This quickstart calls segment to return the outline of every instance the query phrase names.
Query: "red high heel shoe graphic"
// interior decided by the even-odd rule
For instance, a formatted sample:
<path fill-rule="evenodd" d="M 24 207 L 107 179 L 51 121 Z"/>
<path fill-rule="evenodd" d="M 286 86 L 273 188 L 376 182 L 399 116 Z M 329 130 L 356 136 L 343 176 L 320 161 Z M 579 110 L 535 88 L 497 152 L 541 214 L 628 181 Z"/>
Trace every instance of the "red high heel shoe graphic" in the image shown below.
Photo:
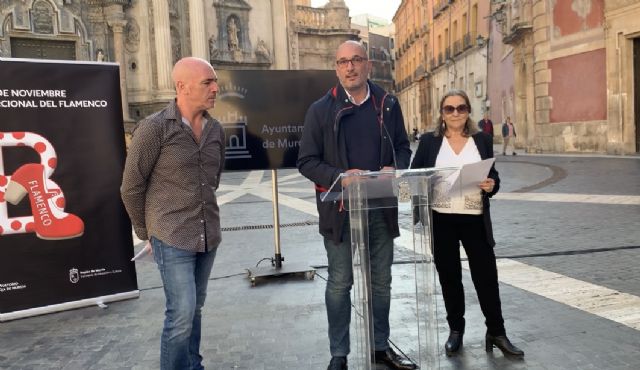
<path fill-rule="evenodd" d="M 61 191 L 54 189 L 50 191 L 47 187 L 43 164 L 30 163 L 19 167 L 11 177 L 4 196 L 6 201 L 15 205 L 21 201 L 28 192 L 34 220 L 34 230 L 39 238 L 49 240 L 69 239 L 81 236 L 84 231 L 83 221 L 77 216 L 63 211 L 64 201 Z"/>

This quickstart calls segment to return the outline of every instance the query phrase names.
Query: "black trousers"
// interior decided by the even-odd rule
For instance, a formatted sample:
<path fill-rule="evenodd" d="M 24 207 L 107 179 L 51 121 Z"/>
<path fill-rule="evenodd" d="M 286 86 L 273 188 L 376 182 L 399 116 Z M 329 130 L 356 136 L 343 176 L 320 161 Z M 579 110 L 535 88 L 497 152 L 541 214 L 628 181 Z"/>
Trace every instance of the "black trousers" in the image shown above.
<path fill-rule="evenodd" d="M 474 284 L 482 311 L 484 315 L 488 333 L 492 335 L 504 335 L 505 331 L 501 308 L 495 255 L 492 247 L 488 244 L 482 215 L 444 214 L 433 211 L 433 219 L 434 257 L 447 313 L 447 320 L 451 330 L 464 331 L 465 325 L 465 304 L 459 248 L 461 241 L 467 254 L 472 280 Z"/>

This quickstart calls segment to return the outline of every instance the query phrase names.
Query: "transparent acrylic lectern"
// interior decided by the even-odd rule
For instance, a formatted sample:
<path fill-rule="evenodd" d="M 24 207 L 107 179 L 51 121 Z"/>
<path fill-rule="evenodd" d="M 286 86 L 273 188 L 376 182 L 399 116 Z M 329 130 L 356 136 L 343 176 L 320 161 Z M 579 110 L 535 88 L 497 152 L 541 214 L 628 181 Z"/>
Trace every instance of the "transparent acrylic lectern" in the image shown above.
<path fill-rule="evenodd" d="M 411 229 L 412 251 L 408 252 L 412 255 L 413 265 L 410 272 L 413 276 L 414 290 L 409 300 L 411 306 L 409 310 L 403 309 L 403 315 L 410 311 L 409 317 L 403 317 L 403 331 L 409 328 L 406 332 L 398 332 L 391 319 L 392 341 L 394 336 L 403 338 L 399 350 L 422 369 L 431 369 L 439 367 L 438 357 L 440 348 L 438 337 L 436 294 L 436 271 L 433 258 L 433 250 L 431 234 L 431 216 L 430 207 L 434 189 L 440 188 L 439 184 L 445 183 L 456 177 L 458 167 L 372 172 L 366 172 L 359 174 L 342 174 L 328 191 L 321 195 L 321 200 L 327 202 L 341 202 L 344 209 L 349 212 L 353 272 L 352 303 L 352 313 L 350 330 L 351 350 L 349 357 L 349 369 L 375 369 L 374 360 L 371 355 L 373 351 L 373 315 L 371 295 L 369 252 L 369 231 L 368 218 L 370 210 L 400 206 L 405 212 L 399 212 L 399 224 Z M 393 302 L 390 314 L 393 318 Z"/>

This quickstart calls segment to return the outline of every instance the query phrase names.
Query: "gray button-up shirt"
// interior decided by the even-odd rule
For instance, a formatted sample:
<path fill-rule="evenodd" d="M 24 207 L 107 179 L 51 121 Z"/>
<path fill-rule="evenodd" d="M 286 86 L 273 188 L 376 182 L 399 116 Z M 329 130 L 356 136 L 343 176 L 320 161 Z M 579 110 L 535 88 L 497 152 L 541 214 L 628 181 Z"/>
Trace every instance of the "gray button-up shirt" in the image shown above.
<path fill-rule="evenodd" d="M 152 236 L 168 244 L 187 251 L 196 252 L 210 251 L 218 246 L 221 240 L 219 212 L 215 192 L 219 184 L 221 171 L 224 164 L 225 139 L 222 126 L 207 113 L 203 113 L 207 121 L 203 128 L 200 143 L 198 144 L 189 126 L 183 123 L 181 115 L 174 101 L 161 111 L 140 121 L 135 128 L 126 161 L 121 189 L 121 195 L 137 236 L 144 241 Z"/>

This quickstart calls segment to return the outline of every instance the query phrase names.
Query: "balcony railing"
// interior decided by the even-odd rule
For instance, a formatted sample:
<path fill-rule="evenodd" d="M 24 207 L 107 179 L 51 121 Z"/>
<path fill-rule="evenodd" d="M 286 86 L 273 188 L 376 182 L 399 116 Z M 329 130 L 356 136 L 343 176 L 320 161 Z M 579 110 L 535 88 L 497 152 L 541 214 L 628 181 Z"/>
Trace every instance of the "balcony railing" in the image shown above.
<path fill-rule="evenodd" d="M 330 28 L 327 21 L 327 17 L 326 10 L 322 8 L 315 8 L 303 6 L 297 6 L 295 16 L 296 22 L 299 27 L 315 29 L 326 29 Z"/>
<path fill-rule="evenodd" d="M 423 65 L 419 65 L 414 72 L 414 80 L 419 80 L 424 77 L 425 73 L 425 69 Z"/>
<path fill-rule="evenodd" d="M 428 69 L 432 70 L 436 68 L 436 63 L 435 58 L 431 58 L 430 61 L 429 66 L 430 68 Z"/>
<path fill-rule="evenodd" d="M 449 0 L 436 0 L 435 2 L 434 0 L 433 17 L 435 18 L 439 16 L 449 5 L 452 2 Z"/>
<path fill-rule="evenodd" d="M 443 64 L 444 62 L 444 58 L 442 53 L 439 53 L 438 56 L 438 66 Z"/>
<path fill-rule="evenodd" d="M 424 23 L 420 29 L 420 35 L 422 35 L 426 34 L 428 30 L 428 26 L 426 22 L 425 25 Z"/>
<path fill-rule="evenodd" d="M 523 35 L 532 30 L 532 26 L 531 23 L 525 22 L 519 22 L 514 24 L 513 24 L 511 28 L 510 33 L 504 36 L 503 41 L 506 44 L 511 44 L 516 42 L 523 37 Z"/>
<path fill-rule="evenodd" d="M 451 48 L 449 47 L 448 46 L 445 50 L 445 59 L 447 59 L 451 58 Z"/>
<path fill-rule="evenodd" d="M 463 38 L 463 49 L 466 49 L 472 46 L 471 37 L 470 33 L 466 33 Z"/>
<path fill-rule="evenodd" d="M 378 61 L 388 61 L 391 59 L 389 53 L 385 51 L 377 49 L 371 49 L 369 53 L 369 57 L 371 60 Z"/>
<path fill-rule="evenodd" d="M 371 79 L 374 80 L 391 80 L 393 79 L 390 68 L 386 68 L 381 70 L 379 69 L 375 69 L 375 67 L 371 74 Z"/>
<path fill-rule="evenodd" d="M 456 55 L 460 54 L 461 53 L 463 49 L 462 48 L 462 41 L 460 40 L 458 40 L 454 42 L 453 47 L 453 54 Z"/>
<path fill-rule="evenodd" d="M 102 3 L 105 5 L 131 5 L 131 0 L 107 0 Z"/>

